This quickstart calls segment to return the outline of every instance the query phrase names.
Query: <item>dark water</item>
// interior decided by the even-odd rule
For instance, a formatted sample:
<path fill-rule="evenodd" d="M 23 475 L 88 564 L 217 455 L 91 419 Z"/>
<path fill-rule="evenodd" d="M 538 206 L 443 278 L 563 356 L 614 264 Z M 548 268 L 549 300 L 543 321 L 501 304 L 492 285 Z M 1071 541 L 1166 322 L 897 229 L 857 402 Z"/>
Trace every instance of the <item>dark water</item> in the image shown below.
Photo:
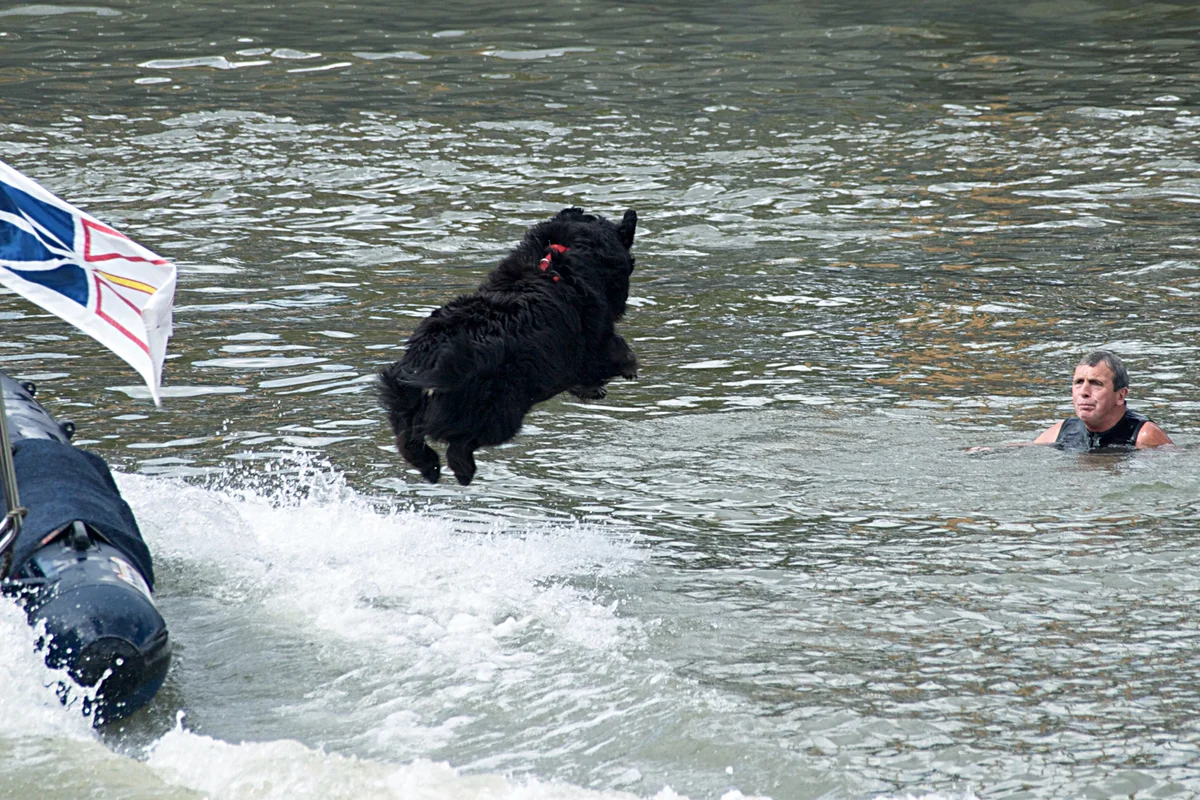
<path fill-rule="evenodd" d="M 46 698 L 19 619 L 5 620 L 8 690 L 0 692 L 0 759 L 20 794 L 73 797 L 92 786 L 126 797 L 537 797 L 759 794 L 772 797 L 1159 797 L 1196 795 L 1198 632 L 1190 611 L 1197 585 L 1196 362 L 1200 172 L 1196 7 L 1191 3 L 675 4 L 408 7 L 384 3 L 129 3 L 0 6 L 0 158 L 177 263 L 181 272 L 163 410 L 153 408 L 132 372 L 77 333 L 11 294 L 0 297 L 0 369 L 40 383 L 42 400 L 117 468 L 160 565 L 160 602 L 179 648 L 157 707 L 98 739 Z M 562 397 L 537 408 L 513 443 L 484 451 L 473 486 L 420 484 L 394 454 L 370 382 L 428 311 L 473 286 L 531 224 L 568 205 L 640 217 L 630 315 L 620 328 L 640 356 L 642 375 L 589 406 Z M 1066 380 L 1078 356 L 1099 345 L 1121 353 L 1133 374 L 1131 401 L 1183 446 L 1171 452 L 1075 456 L 1035 447 L 967 454 L 969 446 L 1027 440 L 1070 412 Z"/>

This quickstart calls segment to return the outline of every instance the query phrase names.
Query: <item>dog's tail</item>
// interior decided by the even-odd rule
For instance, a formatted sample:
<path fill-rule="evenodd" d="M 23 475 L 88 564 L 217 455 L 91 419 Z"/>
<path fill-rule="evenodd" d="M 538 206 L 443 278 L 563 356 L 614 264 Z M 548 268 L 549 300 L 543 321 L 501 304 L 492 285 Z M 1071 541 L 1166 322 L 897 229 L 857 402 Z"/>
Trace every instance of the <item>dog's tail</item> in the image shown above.
<path fill-rule="evenodd" d="M 390 413 L 394 411 L 410 418 L 416 414 L 421 404 L 421 385 L 413 379 L 410 371 L 400 361 L 380 368 L 377 374 L 377 391 L 380 402 Z"/>

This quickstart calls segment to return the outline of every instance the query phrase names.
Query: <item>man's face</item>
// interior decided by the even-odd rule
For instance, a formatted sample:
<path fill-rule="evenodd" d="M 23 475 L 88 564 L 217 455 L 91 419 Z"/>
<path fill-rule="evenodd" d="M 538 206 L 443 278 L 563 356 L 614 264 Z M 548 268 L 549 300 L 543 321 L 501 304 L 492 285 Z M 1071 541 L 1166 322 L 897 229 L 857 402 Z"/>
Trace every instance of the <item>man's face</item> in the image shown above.
<path fill-rule="evenodd" d="M 1102 431 L 1112 427 L 1125 411 L 1124 403 L 1128 390 L 1127 386 L 1117 391 L 1113 389 L 1114 374 L 1107 365 L 1101 363 L 1095 366 L 1081 365 L 1076 367 L 1073 378 L 1072 397 L 1075 413 L 1092 431 Z"/>

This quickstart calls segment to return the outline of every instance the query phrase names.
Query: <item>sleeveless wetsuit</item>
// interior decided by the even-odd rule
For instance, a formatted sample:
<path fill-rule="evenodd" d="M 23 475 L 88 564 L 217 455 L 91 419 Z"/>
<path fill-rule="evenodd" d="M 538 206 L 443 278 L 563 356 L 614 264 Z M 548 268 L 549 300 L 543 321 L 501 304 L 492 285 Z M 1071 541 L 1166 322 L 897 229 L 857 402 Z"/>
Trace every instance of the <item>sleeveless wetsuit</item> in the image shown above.
<path fill-rule="evenodd" d="M 1123 417 L 1111 428 L 1102 432 L 1089 431 L 1083 421 L 1076 417 L 1069 418 L 1063 422 L 1055 442 L 1056 446 L 1062 449 L 1087 451 L 1105 447 L 1118 446 L 1132 447 L 1136 445 L 1137 436 L 1142 426 L 1147 422 L 1148 418 L 1127 408 Z"/>

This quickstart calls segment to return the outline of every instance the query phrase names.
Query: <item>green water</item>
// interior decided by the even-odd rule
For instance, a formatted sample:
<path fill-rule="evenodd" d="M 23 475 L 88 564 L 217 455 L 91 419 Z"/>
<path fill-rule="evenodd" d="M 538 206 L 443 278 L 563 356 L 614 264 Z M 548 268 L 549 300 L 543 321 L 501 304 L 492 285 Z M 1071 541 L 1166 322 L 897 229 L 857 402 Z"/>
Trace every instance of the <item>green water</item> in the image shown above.
<path fill-rule="evenodd" d="M 161 701 L 98 751 L 112 778 L 76 778 L 75 756 L 59 771 L 64 798 L 96 784 L 115 796 L 158 797 L 175 790 L 222 797 L 370 795 L 376 769 L 419 775 L 423 758 L 461 771 L 651 797 L 665 785 L 696 799 L 735 789 L 780 798 L 976 792 L 981 797 L 1193 796 L 1198 790 L 1196 548 L 1196 207 L 1200 197 L 1196 8 L 1183 3 L 708 4 L 405 5 L 129 1 L 100 6 L 23 5 L 0 8 L 0 158 L 178 264 L 180 279 L 163 410 L 151 406 L 133 373 L 82 336 L 12 295 L 0 296 L 0 369 L 39 382 L 44 403 L 121 472 L 161 568 L 160 601 L 180 649 Z M 481 452 L 474 485 L 424 484 L 394 454 L 370 382 L 425 313 L 477 284 L 529 225 L 568 205 L 640 215 L 630 310 L 620 330 L 639 355 L 641 374 L 591 406 L 560 397 L 537 408 L 513 443 Z M 1132 372 L 1131 405 L 1159 422 L 1182 449 L 1109 458 L 1022 447 L 969 456 L 970 446 L 1027 440 L 1070 412 L 1067 378 L 1078 356 L 1099 345 L 1117 350 Z M 74 739 L 51 729 L 42 745 L 22 746 L 19 727 L 3 730 L 5 770 L 33 788 Z M 42 702 L 22 688 L 2 698 L 18 718 Z M 473 797 L 466 779 L 436 783 L 431 796 Z M 296 448 L 342 476 L 315 478 L 297 462 Z M 262 761 L 246 741 L 284 749 Z M 231 774 L 271 784 L 256 795 Z M 360 757 L 361 769 L 313 758 Z M 320 782 L 345 767 L 342 790 Z"/>

